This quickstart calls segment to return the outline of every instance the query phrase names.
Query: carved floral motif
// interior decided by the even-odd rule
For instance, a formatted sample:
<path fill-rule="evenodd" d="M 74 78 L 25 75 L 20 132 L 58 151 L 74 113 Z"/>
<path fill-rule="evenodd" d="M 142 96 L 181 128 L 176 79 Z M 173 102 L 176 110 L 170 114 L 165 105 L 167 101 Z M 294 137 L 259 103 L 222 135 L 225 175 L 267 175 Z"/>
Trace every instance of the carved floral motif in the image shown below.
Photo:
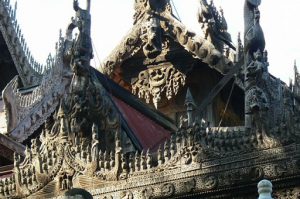
<path fill-rule="evenodd" d="M 132 92 L 137 95 L 141 98 L 145 99 L 147 103 L 150 103 L 151 98 L 153 103 L 157 108 L 164 95 L 168 100 L 176 96 L 180 88 L 184 86 L 186 76 L 182 73 L 171 66 L 168 67 L 150 68 L 144 71 L 140 72 L 138 79 L 132 86 Z"/>
<path fill-rule="evenodd" d="M 143 189 L 141 193 L 142 197 L 142 199 L 151 199 L 153 196 L 153 192 L 154 192 L 153 188 L 149 187 L 144 189 Z"/>
<path fill-rule="evenodd" d="M 173 184 L 167 183 L 169 184 L 164 184 L 161 188 L 161 195 L 167 197 L 168 197 L 172 196 L 175 192 L 175 188 Z"/>

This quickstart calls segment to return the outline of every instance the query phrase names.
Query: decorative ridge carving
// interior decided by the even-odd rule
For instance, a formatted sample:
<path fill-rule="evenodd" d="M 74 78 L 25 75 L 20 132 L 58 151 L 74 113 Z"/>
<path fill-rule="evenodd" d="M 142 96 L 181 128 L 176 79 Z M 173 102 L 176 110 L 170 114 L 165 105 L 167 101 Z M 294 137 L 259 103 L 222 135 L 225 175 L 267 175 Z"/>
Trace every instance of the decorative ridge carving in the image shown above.
<path fill-rule="evenodd" d="M 156 197 L 165 194 L 171 196 L 180 194 L 217 192 L 221 190 L 231 188 L 241 182 L 255 182 L 265 176 L 269 179 L 277 178 L 282 180 L 300 172 L 300 168 L 296 160 L 285 158 L 297 154 L 298 148 L 295 144 L 281 145 L 266 145 L 257 141 L 261 138 L 252 138 L 243 127 L 207 127 L 204 121 L 200 123 L 196 121 L 189 127 L 182 126 L 171 138 L 158 148 L 153 154 L 148 151 L 124 153 L 117 133 L 114 147 L 110 149 L 99 150 L 102 142 L 98 140 L 99 127 L 93 123 L 91 132 L 82 132 L 83 137 L 77 136 L 71 138 L 75 128 L 68 125 L 70 118 L 72 126 L 77 123 L 71 120 L 73 113 L 68 111 L 68 107 L 61 103 L 59 109 L 55 115 L 56 117 L 54 124 L 47 124 L 39 138 L 32 140 L 31 149 L 27 148 L 25 152 L 25 158 L 22 162 L 19 156 L 15 155 L 14 176 L 0 180 L 0 196 L 17 196 L 22 197 L 33 196 L 50 184 L 56 184 L 55 192 L 51 191 L 52 197 L 65 190 L 69 190 L 80 181 L 88 186 L 100 184 L 103 188 L 91 189 L 91 194 L 95 196 L 106 196 L 110 194 L 123 194 L 124 190 L 130 192 L 137 197 L 146 193 Z M 87 134 L 92 134 L 92 139 L 88 141 Z M 286 154 L 280 154 L 280 150 L 286 150 Z M 264 153 L 269 154 L 267 160 Z M 150 188 L 158 190 L 156 193 Z M 150 190 L 144 190 L 147 186 Z"/>
<path fill-rule="evenodd" d="M 168 14 L 162 15 L 168 23 L 162 26 L 166 34 L 170 36 L 181 45 L 188 51 L 192 53 L 195 57 L 201 59 L 202 61 L 223 74 L 227 74 L 226 73 L 233 65 L 232 61 L 228 60 L 225 56 L 216 49 L 216 47 L 204 38 L 197 35 L 193 32 L 189 31 L 182 23 L 172 16 Z"/>
<path fill-rule="evenodd" d="M 123 152 L 120 140 L 120 134 L 118 121 L 101 124 L 102 128 L 95 124 L 89 125 L 82 116 L 89 117 L 80 106 L 85 105 L 85 109 L 91 110 L 92 103 L 85 104 L 79 98 L 74 105 L 70 97 L 61 101 L 59 109 L 55 115 L 55 123 L 47 122 L 43 131 L 39 138 L 32 140 L 31 149 L 27 148 L 25 152 L 25 158 L 21 164 L 19 156 L 15 155 L 15 169 L 14 176 L 0 181 L 1 194 L 7 196 L 28 196 L 44 188 L 47 184 L 55 182 L 59 188 L 57 192 L 72 188 L 74 182 L 82 180 L 89 183 L 85 178 L 91 178 L 97 182 L 115 182 L 122 183 L 122 180 L 130 179 L 133 183 L 142 176 L 144 180 L 139 186 L 133 184 L 121 185 L 131 191 L 136 189 L 140 190 L 147 186 L 153 186 L 161 185 L 160 194 L 174 195 L 180 193 L 188 193 L 197 188 L 201 192 L 221 190 L 229 184 L 223 180 L 230 176 L 230 183 L 234 185 L 242 179 L 246 179 L 250 182 L 258 180 L 264 176 L 284 179 L 282 172 L 287 173 L 287 166 L 280 161 L 286 162 L 286 154 L 278 155 L 278 151 L 283 150 L 293 154 L 297 151 L 295 135 L 291 134 L 285 135 L 291 138 L 289 142 L 282 140 L 279 134 L 268 133 L 282 142 L 276 142 L 258 134 L 253 134 L 242 127 L 208 127 L 204 121 L 199 122 L 189 115 L 192 106 L 187 106 L 187 113 L 190 117 L 188 126 L 183 123 L 181 128 L 152 154 L 149 150 L 131 152 L 127 154 Z M 116 132 L 114 148 L 99 149 L 104 142 L 99 141 L 99 134 L 98 130 Z M 120 188 L 108 185 L 105 192 L 101 189 L 90 191 L 94 196 L 112 193 L 117 193 Z M 106 101 L 108 97 L 105 93 L 101 93 L 96 101 L 104 103 L 99 107 L 109 107 Z M 270 150 L 271 160 L 265 160 L 265 156 L 260 153 Z M 154 185 L 153 181 L 158 175 L 164 176 L 164 180 L 160 180 Z M 193 103 L 192 97 L 188 92 L 186 104 Z M 238 166 L 240 161 L 244 162 L 243 169 Z M 74 84 L 72 88 L 76 88 L 75 93 L 81 92 Z M 178 188 L 179 184 L 183 183 L 185 188 Z M 91 130 L 85 128 L 86 125 L 90 126 Z M 199 186 L 199 179 L 204 186 Z M 6 191 L 8 185 L 13 187 Z M 292 169 L 290 175 L 296 172 Z M 109 112 L 102 109 L 102 113 Z M 108 118 L 102 114 L 101 118 Z M 259 167 L 262 163 L 265 167 Z M 102 90 L 96 83 L 98 89 Z M 175 178 L 173 172 L 177 173 Z M 271 163 L 276 158 L 276 162 Z M 215 177 L 217 172 L 219 177 Z M 289 164 L 298 164 L 294 162 Z"/>
<path fill-rule="evenodd" d="M 10 0 L 0 0 L 0 30 L 5 40 L 13 60 L 13 61 L 25 87 L 37 85 L 41 82 L 43 75 L 47 73 L 47 72 L 52 66 L 48 64 L 48 58 L 45 65 L 38 63 L 33 57 L 26 42 L 16 18 L 16 14 L 17 4 L 16 4 L 14 9 L 10 4 Z"/>
<path fill-rule="evenodd" d="M 134 4 L 134 8 L 135 12 L 133 17 L 134 21 L 134 25 L 140 21 L 145 20 L 145 17 L 147 17 L 147 15 L 156 14 L 158 15 L 165 12 L 172 14 L 172 8 L 169 0 L 163 0 L 159 1 L 155 0 L 135 0 Z"/>
<path fill-rule="evenodd" d="M 190 52 L 196 57 L 200 59 L 205 63 L 207 63 L 210 67 L 214 68 L 223 74 L 224 74 L 232 67 L 233 63 L 229 60 L 214 47 L 210 42 L 190 31 L 179 21 L 173 16 L 167 12 L 160 13 L 160 25 L 163 31 L 162 35 L 168 35 L 170 36 L 181 45 L 188 51 Z M 101 67 L 97 69 L 101 72 L 112 77 L 114 73 L 118 73 L 117 68 L 120 64 L 140 50 L 143 42 L 140 38 L 141 34 L 141 29 L 146 18 L 145 16 L 141 21 L 134 25 L 132 30 L 112 52 L 100 66 Z"/>
<path fill-rule="evenodd" d="M 103 62 L 98 69 L 101 73 L 113 76 L 114 70 L 117 67 L 123 62 L 129 58 L 135 55 L 141 48 L 141 44 L 142 42 L 140 38 L 141 32 L 142 23 L 138 23 L 131 29 L 130 33 L 125 36 L 122 40 L 120 44 L 116 47 L 114 49 L 107 58 Z"/>
<path fill-rule="evenodd" d="M 198 19 L 199 23 L 203 26 L 200 27 L 204 30 L 203 31 L 206 39 L 212 43 L 213 43 L 216 48 L 221 52 L 223 53 L 224 51 L 224 44 L 231 48 L 235 50 L 235 48 L 232 43 L 231 39 L 231 35 L 227 32 L 227 24 L 226 20 L 224 16 L 224 13 L 222 8 L 221 7 L 219 12 L 215 6 L 213 0 L 210 1 L 210 3 L 207 3 L 207 0 L 200 0 L 200 9 L 198 15 Z"/>
<path fill-rule="evenodd" d="M 63 63 L 64 49 L 64 38 L 60 35 L 56 53 L 55 57 L 49 56 L 47 60 L 48 69 L 49 68 L 42 78 L 39 86 L 35 87 L 30 91 L 28 93 L 20 91 L 18 87 L 18 78 L 8 84 L 4 91 L 4 100 L 8 123 L 8 132 L 10 136 L 20 142 L 24 141 L 26 139 L 36 130 L 41 126 L 44 122 L 54 111 L 58 103 L 59 99 L 64 93 L 65 87 L 68 83 L 63 81 L 63 77 L 68 73 L 65 68 Z M 14 104 L 14 110 L 10 110 L 11 105 L 9 104 Z M 9 118 L 13 118 L 17 121 L 9 121 Z"/>

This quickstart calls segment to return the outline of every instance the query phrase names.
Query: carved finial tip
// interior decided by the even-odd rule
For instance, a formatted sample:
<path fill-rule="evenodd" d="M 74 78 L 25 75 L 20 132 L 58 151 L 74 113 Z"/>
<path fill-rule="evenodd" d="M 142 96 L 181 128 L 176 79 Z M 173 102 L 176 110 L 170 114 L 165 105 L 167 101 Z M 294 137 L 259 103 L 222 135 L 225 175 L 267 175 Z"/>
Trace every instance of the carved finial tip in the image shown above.
<path fill-rule="evenodd" d="M 188 106 L 186 105 L 191 105 L 196 106 L 192 95 L 189 87 L 187 90 L 185 101 L 185 105 Z"/>

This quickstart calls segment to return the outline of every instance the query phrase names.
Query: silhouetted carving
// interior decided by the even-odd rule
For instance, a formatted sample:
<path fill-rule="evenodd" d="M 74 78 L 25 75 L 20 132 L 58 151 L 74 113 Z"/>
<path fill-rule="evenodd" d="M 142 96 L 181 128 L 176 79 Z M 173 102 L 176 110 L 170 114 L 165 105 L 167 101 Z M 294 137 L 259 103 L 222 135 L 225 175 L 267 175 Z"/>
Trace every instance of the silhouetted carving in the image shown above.
<path fill-rule="evenodd" d="M 246 65 L 248 65 L 251 60 L 252 58 L 253 60 L 253 55 L 259 48 L 261 52 L 264 52 L 265 44 L 264 34 L 262 29 L 260 25 L 260 12 L 258 8 L 258 6 L 261 4 L 261 0 L 245 0 L 244 9 L 244 50 L 246 54 L 245 59 L 246 57 Z"/>
<path fill-rule="evenodd" d="M 222 52 L 224 51 L 224 44 L 235 50 L 235 48 L 232 43 L 230 34 L 227 31 L 227 24 L 226 20 L 224 16 L 223 9 L 220 9 L 220 14 L 217 10 L 212 0 L 208 5 L 207 0 L 200 0 L 200 9 L 198 13 L 198 19 L 199 23 L 203 26 L 200 27 L 203 29 L 206 40 L 207 39 L 214 44 L 219 51 Z"/>

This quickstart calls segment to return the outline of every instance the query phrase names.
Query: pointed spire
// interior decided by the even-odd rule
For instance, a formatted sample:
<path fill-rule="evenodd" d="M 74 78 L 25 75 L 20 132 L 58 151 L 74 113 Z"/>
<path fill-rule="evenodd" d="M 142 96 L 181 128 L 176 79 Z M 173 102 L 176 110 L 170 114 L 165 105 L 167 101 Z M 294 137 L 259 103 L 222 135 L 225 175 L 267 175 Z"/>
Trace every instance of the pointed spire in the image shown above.
<path fill-rule="evenodd" d="M 13 12 L 12 16 L 13 14 L 12 19 L 15 23 L 16 21 L 16 16 L 17 6 L 17 2 L 16 0 L 14 7 Z"/>
<path fill-rule="evenodd" d="M 289 87 L 292 91 L 293 87 L 293 82 L 291 78 L 289 78 Z"/>
<path fill-rule="evenodd" d="M 59 118 L 65 117 L 65 110 L 62 100 L 60 103 L 59 109 L 57 115 L 58 119 Z"/>
<path fill-rule="evenodd" d="M 129 158 L 129 164 L 128 162 L 129 166 L 129 172 L 132 173 L 135 171 L 134 164 L 134 159 L 133 155 L 134 157 L 133 153 L 130 153 Z"/>
<path fill-rule="evenodd" d="M 110 165 L 111 169 L 114 168 L 115 164 L 115 160 L 114 153 L 112 150 L 110 153 Z"/>
<path fill-rule="evenodd" d="M 146 153 L 146 161 L 147 169 L 153 168 L 152 167 L 152 158 L 149 147 Z"/>
<path fill-rule="evenodd" d="M 185 105 L 188 106 L 190 104 L 194 106 L 196 106 L 193 98 L 189 87 L 187 90 L 185 101 Z"/>
<path fill-rule="evenodd" d="M 191 126 L 193 123 L 194 118 L 193 117 L 193 112 L 195 109 L 196 105 L 192 96 L 190 89 L 188 87 L 185 100 L 185 105 L 187 109 L 188 121 L 188 126 Z"/>
<path fill-rule="evenodd" d="M 299 77 L 299 73 L 297 67 L 296 58 L 294 61 L 294 84 L 296 85 L 298 81 Z"/>
<path fill-rule="evenodd" d="M 241 33 L 239 32 L 238 31 L 237 42 L 236 55 L 235 62 L 239 62 L 241 58 L 244 53 L 244 49 L 243 44 L 241 38 Z"/>
<path fill-rule="evenodd" d="M 138 151 L 136 151 L 135 156 L 135 171 L 139 171 L 140 169 L 140 159 Z"/>
<path fill-rule="evenodd" d="M 157 156 L 158 166 L 162 165 L 163 163 L 163 158 L 161 146 L 160 144 L 157 152 Z"/>

